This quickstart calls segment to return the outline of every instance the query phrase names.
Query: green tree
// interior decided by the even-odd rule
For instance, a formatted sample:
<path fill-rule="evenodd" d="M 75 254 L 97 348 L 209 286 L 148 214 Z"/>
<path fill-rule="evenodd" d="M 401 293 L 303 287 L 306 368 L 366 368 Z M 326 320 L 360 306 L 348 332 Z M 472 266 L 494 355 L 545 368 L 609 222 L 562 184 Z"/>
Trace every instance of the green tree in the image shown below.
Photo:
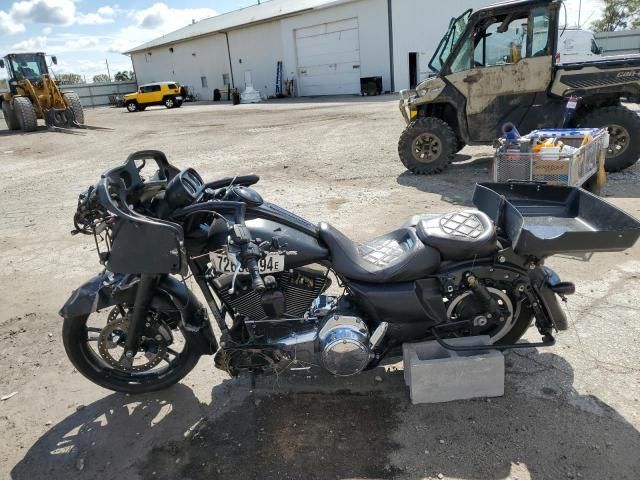
<path fill-rule="evenodd" d="M 120 71 L 116 73 L 114 77 L 116 81 L 126 81 L 130 80 L 129 73 L 126 71 L 124 71 L 120 72 Z"/>
<path fill-rule="evenodd" d="M 82 75 L 73 73 L 61 73 L 56 75 L 57 81 L 62 84 L 81 84 L 86 83 L 84 80 Z"/>
<path fill-rule="evenodd" d="M 640 28 L 640 0 L 604 0 L 604 9 L 601 17 L 592 23 L 592 30 L 599 32 L 603 32 L 627 29 L 628 28 Z"/>
<path fill-rule="evenodd" d="M 107 83 L 111 81 L 110 77 L 108 75 L 104 74 L 93 75 L 93 83 Z"/>

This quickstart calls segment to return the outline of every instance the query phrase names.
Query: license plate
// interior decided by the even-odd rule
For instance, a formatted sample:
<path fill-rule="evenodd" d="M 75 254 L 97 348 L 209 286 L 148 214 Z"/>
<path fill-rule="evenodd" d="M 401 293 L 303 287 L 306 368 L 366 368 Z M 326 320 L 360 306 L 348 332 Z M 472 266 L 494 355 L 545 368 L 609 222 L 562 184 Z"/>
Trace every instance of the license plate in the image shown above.
<path fill-rule="evenodd" d="M 285 255 L 278 253 L 269 253 L 258 261 L 258 265 L 260 273 L 274 273 L 283 271 L 285 267 Z M 210 255 L 213 270 L 218 273 L 231 273 L 235 272 L 235 265 L 232 265 L 226 254 L 212 252 Z M 242 268 L 241 267 L 240 272 L 248 273 L 246 269 Z"/>
<path fill-rule="evenodd" d="M 183 97 L 181 96 L 176 96 L 175 99 L 179 101 L 183 99 Z"/>

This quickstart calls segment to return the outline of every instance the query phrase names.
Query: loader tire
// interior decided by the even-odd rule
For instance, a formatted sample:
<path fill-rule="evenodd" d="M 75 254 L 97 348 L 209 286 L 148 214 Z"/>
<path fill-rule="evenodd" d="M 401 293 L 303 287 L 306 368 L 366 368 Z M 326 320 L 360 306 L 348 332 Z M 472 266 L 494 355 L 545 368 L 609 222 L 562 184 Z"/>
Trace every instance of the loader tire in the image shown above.
<path fill-rule="evenodd" d="M 640 156 L 640 116 L 634 112 L 622 106 L 610 106 L 596 109 L 588 113 L 579 123 L 581 127 L 609 128 L 610 142 L 605 161 L 605 171 L 610 172 L 617 172 L 625 169 L 636 163 Z"/>
<path fill-rule="evenodd" d="M 75 117 L 75 121 L 79 124 L 85 124 L 83 107 L 81 103 L 80 98 L 75 92 L 64 92 L 63 96 L 67 105 L 70 107 L 73 112 Z"/>
<path fill-rule="evenodd" d="M 29 99 L 25 97 L 13 97 L 13 109 L 16 114 L 20 129 L 24 132 L 31 132 L 36 130 L 38 126 L 37 123 L 37 117 L 35 109 L 33 105 Z"/>
<path fill-rule="evenodd" d="M 405 167 L 414 174 L 437 174 L 446 168 L 455 154 L 458 150 L 458 141 L 452 128 L 444 121 L 435 117 L 422 117 L 414 120 L 406 127 L 399 139 L 398 148 L 399 157 Z"/>
<path fill-rule="evenodd" d="M 20 125 L 17 118 L 16 112 L 12 109 L 10 104 L 6 101 L 2 101 L 2 109 L 5 121 L 9 130 L 20 130 Z"/>

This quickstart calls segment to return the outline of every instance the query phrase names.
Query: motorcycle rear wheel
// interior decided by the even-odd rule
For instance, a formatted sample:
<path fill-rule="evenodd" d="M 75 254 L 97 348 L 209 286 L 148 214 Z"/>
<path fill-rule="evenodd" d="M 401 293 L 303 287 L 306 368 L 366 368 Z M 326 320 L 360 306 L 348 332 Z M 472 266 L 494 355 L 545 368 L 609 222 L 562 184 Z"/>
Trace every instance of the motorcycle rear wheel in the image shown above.
<path fill-rule="evenodd" d="M 518 299 L 508 294 L 506 289 L 502 290 L 490 286 L 489 290 L 491 294 L 500 304 L 505 306 L 510 312 L 503 325 L 496 322 L 492 322 L 485 328 L 480 327 L 474 332 L 469 332 L 470 335 L 489 335 L 491 344 L 500 345 L 511 345 L 516 343 L 526 332 L 532 323 L 533 317 L 533 312 L 529 304 L 525 302 L 518 302 Z M 459 314 L 461 318 L 472 317 L 481 318 L 487 320 L 484 316 L 483 308 L 476 304 L 476 300 L 472 294 L 469 292 L 455 299 L 448 311 L 449 314 L 455 312 Z M 465 308 L 462 312 L 453 307 L 456 302 L 459 307 Z M 451 318 L 452 322 L 460 318 Z"/>
<path fill-rule="evenodd" d="M 100 340 L 99 328 L 87 326 L 90 317 L 102 312 L 97 312 L 93 314 L 65 319 L 62 333 L 64 346 L 68 357 L 74 366 L 81 374 L 94 383 L 105 388 L 122 393 L 136 394 L 152 392 L 168 388 L 181 380 L 195 367 L 201 355 L 186 340 L 181 351 L 177 352 L 173 349 L 167 348 L 174 353 L 163 354 L 163 358 L 158 361 L 158 365 L 163 364 L 158 369 L 154 367 L 148 370 L 130 371 L 112 365 L 114 359 L 106 358 L 95 346 Z M 180 330 L 176 327 L 171 333 L 176 333 Z M 148 352 L 144 352 L 142 357 L 147 356 Z M 104 328 L 109 328 L 108 322 Z M 111 345 L 118 346 L 112 342 Z M 167 364 L 165 368 L 163 361 Z"/>

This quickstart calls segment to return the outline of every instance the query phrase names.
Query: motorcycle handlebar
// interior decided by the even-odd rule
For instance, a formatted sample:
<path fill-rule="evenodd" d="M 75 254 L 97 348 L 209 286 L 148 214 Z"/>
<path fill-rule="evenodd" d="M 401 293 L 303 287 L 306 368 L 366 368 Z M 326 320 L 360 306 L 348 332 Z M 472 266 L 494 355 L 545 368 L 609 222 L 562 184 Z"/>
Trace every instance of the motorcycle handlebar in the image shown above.
<path fill-rule="evenodd" d="M 260 293 L 265 290 L 265 286 L 263 281 L 259 272 L 259 268 L 255 257 L 251 257 L 246 260 L 246 265 L 249 272 L 252 284 L 252 288 L 258 293 Z"/>

